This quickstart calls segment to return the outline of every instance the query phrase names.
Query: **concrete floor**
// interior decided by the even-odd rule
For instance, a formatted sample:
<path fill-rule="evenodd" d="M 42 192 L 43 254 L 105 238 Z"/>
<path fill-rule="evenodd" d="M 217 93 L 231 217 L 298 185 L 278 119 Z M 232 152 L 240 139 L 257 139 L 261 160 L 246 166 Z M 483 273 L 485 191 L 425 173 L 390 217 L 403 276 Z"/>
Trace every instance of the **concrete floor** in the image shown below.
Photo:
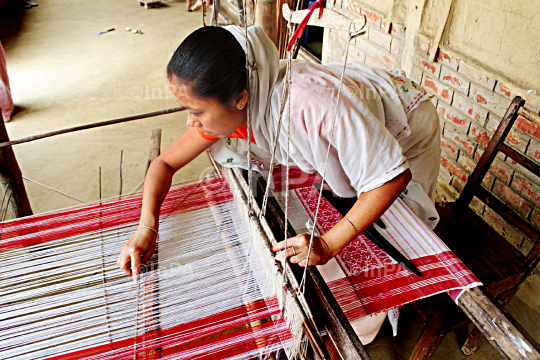
<path fill-rule="evenodd" d="M 169 3 L 157 9 L 145 10 L 132 0 L 114 1 L 96 0 L 92 1 L 72 0 L 57 1 L 37 0 L 40 6 L 26 10 L 18 9 L 8 3 L 0 11 L 0 38 L 6 51 L 14 101 L 21 110 L 7 126 L 8 134 L 13 139 L 83 124 L 175 107 L 177 103 L 168 91 L 165 68 L 169 58 L 184 37 L 202 24 L 202 12 L 186 13 L 184 3 Z M 102 197 L 118 196 L 120 149 L 124 152 L 123 165 L 124 193 L 130 192 L 143 179 L 151 129 L 163 128 L 162 150 L 185 130 L 186 113 L 177 113 L 169 115 L 69 134 L 15 146 L 14 149 L 24 176 L 59 190 L 86 202 L 98 199 L 98 168 L 102 168 Z M 423 325 L 409 306 L 404 306 L 402 313 L 398 338 L 391 338 L 389 326 L 385 325 L 376 341 L 367 348 L 373 359 L 407 359 Z M 539 341 L 540 297 L 540 282 L 537 275 L 526 283 L 508 308 Z M 79 202 L 27 181 L 26 186 L 34 212 L 39 213 L 75 205 Z M 432 359 L 465 359 L 458 346 L 464 340 L 464 332 L 448 335 Z M 197 178 L 210 167 L 204 155 L 174 176 L 174 182 Z M 484 342 L 477 353 L 467 358 L 492 360 L 501 358 L 488 343 Z M 142 36 L 124 30 L 127 26 L 144 31 Z M 98 36 L 97 32 L 112 28 L 116 31 Z"/>

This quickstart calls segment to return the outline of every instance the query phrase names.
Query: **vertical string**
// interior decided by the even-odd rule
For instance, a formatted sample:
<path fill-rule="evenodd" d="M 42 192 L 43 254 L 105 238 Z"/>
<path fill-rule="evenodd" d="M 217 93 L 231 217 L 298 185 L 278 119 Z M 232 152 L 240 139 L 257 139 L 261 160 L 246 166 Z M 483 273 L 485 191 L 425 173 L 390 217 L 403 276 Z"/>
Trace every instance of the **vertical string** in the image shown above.
<path fill-rule="evenodd" d="M 321 182 L 321 190 L 319 193 L 315 215 L 313 221 L 313 227 L 311 231 L 307 258 L 305 267 L 300 285 L 300 288 L 303 294 L 305 291 L 305 283 L 309 261 L 313 246 L 313 242 L 322 196 L 322 189 L 324 186 L 326 173 L 330 152 L 332 145 L 332 141 L 335 129 L 335 125 L 340 103 L 342 86 L 344 78 L 350 45 L 351 40 L 362 33 L 361 31 L 355 31 L 354 33 L 352 29 L 355 25 L 352 19 L 349 25 L 349 39 L 346 46 L 344 62 L 342 70 L 334 112 L 328 146 Z"/>
<path fill-rule="evenodd" d="M 247 115 L 247 127 L 248 137 L 247 142 L 248 142 L 247 146 L 248 188 L 249 186 L 248 199 L 248 208 L 249 216 L 253 216 L 253 204 L 252 206 L 253 198 L 253 185 L 252 183 L 253 173 L 251 157 L 252 125 L 251 112 L 251 105 L 252 99 L 251 88 L 250 84 L 253 67 L 250 63 L 250 47 L 249 42 L 246 16 L 244 16 L 243 21 L 244 32 L 246 51 L 246 72 L 247 76 L 246 87 L 248 98 L 246 109 Z M 242 0 L 244 9 L 246 9 L 246 0 Z"/>
<path fill-rule="evenodd" d="M 99 166 L 99 177 L 98 181 L 99 195 L 99 224 L 100 234 L 101 256 L 101 269 L 104 301 L 105 301 L 105 312 L 107 324 L 107 331 L 110 343 L 113 343 L 110 326 L 110 321 L 108 301 L 107 294 L 106 284 L 105 267 L 105 254 L 103 234 L 103 225 L 102 194 L 101 169 Z"/>

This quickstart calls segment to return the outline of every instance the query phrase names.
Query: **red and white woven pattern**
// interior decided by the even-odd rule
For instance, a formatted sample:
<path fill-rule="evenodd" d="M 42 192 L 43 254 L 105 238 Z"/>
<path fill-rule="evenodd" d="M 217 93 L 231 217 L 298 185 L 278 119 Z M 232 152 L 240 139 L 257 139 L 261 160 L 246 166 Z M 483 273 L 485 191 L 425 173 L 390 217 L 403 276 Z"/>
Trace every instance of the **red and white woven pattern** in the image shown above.
<path fill-rule="evenodd" d="M 379 232 L 415 265 L 422 273 L 421 277 L 416 276 L 398 264 L 383 251 L 362 235 L 345 247 L 335 259 L 327 264 L 318 268 L 351 322 L 367 315 L 389 310 L 417 300 L 443 292 L 448 292 L 455 301 L 465 289 L 482 285 L 471 272 L 446 246 L 412 211 L 403 200 L 398 199 L 382 217 L 387 229 L 378 228 Z M 319 175 L 308 175 L 295 168 L 290 174 L 290 186 L 309 217 L 313 220 L 319 193 L 312 185 L 314 181 L 320 182 Z M 317 230 L 323 235 L 343 217 L 323 196 L 317 222 Z M 284 181 L 285 175 L 275 171 L 275 192 L 285 191 Z"/>
<path fill-rule="evenodd" d="M 293 347 L 300 341 L 292 335 L 290 324 L 272 286 L 246 226 L 225 180 L 221 178 L 210 178 L 203 182 L 194 182 L 173 186 L 161 209 L 158 262 L 151 265 L 136 284 L 119 269 L 115 261 L 124 243 L 136 230 L 140 215 L 142 193 L 113 198 L 76 207 L 0 223 L 0 260 L 2 264 L 0 302 L 0 358 L 21 359 L 223 359 L 256 357 L 282 348 Z"/>

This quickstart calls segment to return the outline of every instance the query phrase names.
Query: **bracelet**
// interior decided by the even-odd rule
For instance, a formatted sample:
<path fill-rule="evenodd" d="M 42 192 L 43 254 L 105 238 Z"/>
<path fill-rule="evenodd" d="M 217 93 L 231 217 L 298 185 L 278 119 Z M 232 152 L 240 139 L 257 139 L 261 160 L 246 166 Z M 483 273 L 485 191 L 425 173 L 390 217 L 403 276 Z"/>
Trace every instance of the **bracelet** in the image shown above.
<path fill-rule="evenodd" d="M 330 250 L 328 245 L 324 238 L 321 236 L 319 236 L 319 240 L 320 238 L 325 245 L 327 250 L 327 256 L 330 256 Z"/>
<path fill-rule="evenodd" d="M 144 225 L 139 225 L 138 228 L 146 228 L 152 230 L 159 238 L 159 234 L 157 230 L 156 230 L 152 227 Z"/>
<path fill-rule="evenodd" d="M 354 230 L 357 236 L 357 237 L 361 235 L 356 228 L 349 219 L 345 216 L 344 217 L 344 218 L 350 225 Z"/>

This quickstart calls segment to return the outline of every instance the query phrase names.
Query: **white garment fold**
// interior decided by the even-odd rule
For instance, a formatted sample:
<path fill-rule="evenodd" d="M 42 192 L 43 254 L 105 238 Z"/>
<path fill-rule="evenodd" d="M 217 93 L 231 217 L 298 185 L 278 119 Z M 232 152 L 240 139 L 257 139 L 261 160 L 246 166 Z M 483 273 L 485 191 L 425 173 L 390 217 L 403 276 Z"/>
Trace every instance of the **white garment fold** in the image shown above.
<path fill-rule="evenodd" d="M 352 197 L 381 186 L 410 167 L 413 174 L 413 180 L 402 196 L 415 212 L 433 229 L 439 219 L 433 203 L 439 164 L 440 144 L 438 116 L 425 91 L 419 86 L 403 76 L 403 72 L 396 70 L 385 70 L 354 62 L 349 62 L 346 69 L 326 176 L 327 183 L 338 196 Z M 292 81 L 291 94 L 291 133 L 287 133 L 287 111 L 283 115 L 283 122 L 276 151 L 275 162 L 285 164 L 287 160 L 287 139 L 290 135 L 289 163 L 308 173 L 318 172 L 323 173 L 343 64 L 335 63 L 324 65 L 309 64 L 301 61 L 294 61 L 291 70 Z M 272 150 L 277 133 L 286 65 L 284 61 L 280 63 L 276 48 L 259 27 L 248 28 L 248 46 L 243 28 L 228 25 L 227 29 L 234 35 L 244 49 L 248 49 L 248 60 L 253 70 L 250 82 L 250 110 L 253 133 L 257 146 L 252 145 L 252 151 L 263 164 L 271 158 Z M 224 166 L 247 168 L 247 141 L 236 139 L 222 139 L 213 146 L 211 152 L 215 159 Z M 263 167 L 256 163 L 253 169 L 260 171 Z"/>

